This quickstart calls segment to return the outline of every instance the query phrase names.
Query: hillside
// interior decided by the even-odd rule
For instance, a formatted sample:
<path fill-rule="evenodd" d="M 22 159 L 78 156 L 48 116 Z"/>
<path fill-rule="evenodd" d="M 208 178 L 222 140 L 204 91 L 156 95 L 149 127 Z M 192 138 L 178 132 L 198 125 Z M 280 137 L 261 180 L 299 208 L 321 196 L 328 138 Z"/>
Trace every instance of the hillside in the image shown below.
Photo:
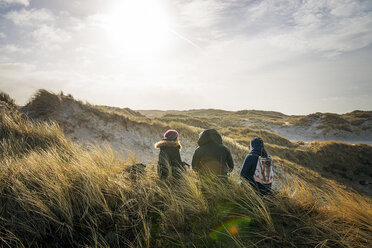
<path fill-rule="evenodd" d="M 305 168 L 285 160 L 279 161 L 298 175 L 292 173 L 285 177 L 277 177 L 281 189 L 270 197 L 260 197 L 246 184 L 239 186 L 234 175 L 225 183 L 212 179 L 201 179 L 189 169 L 183 180 L 176 182 L 158 180 L 155 165 L 150 163 L 142 175 L 131 175 L 130 161 L 116 156 L 112 149 L 95 147 L 84 148 L 67 138 L 61 128 L 50 117 L 60 118 L 61 107 L 71 108 L 67 113 L 80 113 L 81 108 L 96 118 L 106 118 L 108 122 L 118 121 L 128 124 L 128 130 L 140 123 L 121 116 L 107 118 L 106 113 L 95 113 L 95 108 L 72 99 L 40 91 L 24 109 L 33 119 L 21 114 L 6 102 L 0 113 L 0 203 L 0 247 L 258 247 L 355 247 L 368 248 L 372 240 L 372 199 L 348 192 L 333 181 L 325 179 Z M 226 138 L 227 143 L 236 154 L 239 145 Z M 192 128 L 183 125 L 185 136 L 192 133 Z M 318 182 L 311 184 L 307 182 L 317 178 Z M 163 128 L 163 123 L 151 123 Z M 88 124 L 78 128 L 91 128 Z M 48 120 L 38 122 L 35 118 Z"/>
<path fill-rule="evenodd" d="M 249 150 L 249 140 L 255 136 L 261 136 L 265 141 L 267 149 L 276 159 L 277 169 L 280 175 L 284 177 L 288 174 L 300 177 L 310 183 L 318 182 L 323 177 L 335 180 L 341 184 L 349 186 L 362 193 L 372 195 L 372 147 L 364 144 L 354 145 L 330 142 L 294 143 L 281 136 L 266 130 L 243 126 L 236 116 L 251 114 L 255 118 L 264 115 L 266 119 L 284 117 L 282 113 L 255 111 L 241 111 L 234 113 L 218 110 L 197 110 L 185 111 L 191 115 L 185 115 L 183 111 L 169 111 L 173 114 L 162 111 L 150 111 L 153 115 L 151 119 L 136 111 L 105 106 L 95 106 L 76 100 L 71 96 L 58 95 L 42 90 L 40 90 L 21 111 L 34 120 L 49 121 L 57 122 L 63 129 L 66 136 L 86 147 L 97 145 L 101 147 L 108 145 L 116 152 L 117 156 L 122 156 L 146 163 L 154 163 L 157 159 L 158 151 L 154 148 L 154 144 L 161 139 L 162 133 L 169 128 L 176 128 L 180 133 L 183 147 L 181 156 L 184 161 L 191 163 L 193 153 L 197 146 L 198 135 L 205 128 L 217 128 L 224 136 L 224 142 L 232 152 L 236 167 L 235 173 L 239 172 L 240 166 Z M 323 154 L 326 150 L 329 156 Z M 353 166 L 344 166 L 347 164 L 353 164 Z"/>
<path fill-rule="evenodd" d="M 362 143 L 372 144 L 372 111 L 355 111 L 341 115 L 330 113 L 317 113 L 304 116 L 289 116 L 278 112 L 268 111 L 249 110 L 235 111 L 237 112 L 209 109 L 203 110 L 172 111 L 141 110 L 137 111 L 150 118 L 167 119 L 176 117 L 179 119 L 185 119 L 192 118 L 196 119 L 223 127 L 247 127 L 253 129 L 260 129 L 276 133 L 292 141 L 311 141 L 315 140 L 324 141 L 328 140 L 355 143 L 364 142 Z"/>
<path fill-rule="evenodd" d="M 220 110 L 200 110 L 178 111 L 158 111 L 152 110 L 148 111 L 138 111 L 154 119 L 169 122 L 174 121 L 197 127 L 206 128 L 210 127 L 218 129 L 225 136 L 231 138 L 236 142 L 244 146 L 249 147 L 250 139 L 256 136 L 262 137 L 265 141 L 267 150 L 272 154 L 286 161 L 281 161 L 283 166 L 293 174 L 300 174 L 291 168 L 294 166 L 285 166 L 290 163 L 310 169 L 327 178 L 335 180 L 345 185 L 351 186 L 360 192 L 372 195 L 372 146 L 364 144 L 352 144 L 334 141 L 326 141 L 322 142 L 314 141 L 305 143 L 303 142 L 293 142 L 280 135 L 270 130 L 275 126 L 280 126 L 282 122 L 287 122 L 292 121 L 293 124 L 286 124 L 285 126 L 292 125 L 296 130 L 296 135 L 306 138 L 306 132 L 302 130 L 308 125 L 313 126 L 312 121 L 315 118 L 323 118 L 324 122 L 318 131 L 327 130 L 328 134 L 333 133 L 342 128 L 341 124 L 346 125 L 345 122 L 360 125 L 369 135 L 363 136 L 363 133 L 355 134 L 359 140 L 368 139 L 372 128 L 371 119 L 371 112 L 355 111 L 351 113 L 340 116 L 333 114 L 318 114 L 307 116 L 287 116 L 281 113 L 269 111 L 244 111 L 232 112 Z M 327 122 L 329 126 L 325 125 Z"/>
<path fill-rule="evenodd" d="M 149 162 L 154 161 L 157 157 L 158 151 L 154 148 L 154 144 L 161 139 L 163 131 L 170 127 L 158 122 L 151 123 L 146 120 L 146 118 L 142 120 L 142 115 L 128 109 L 124 110 L 102 106 L 95 106 L 83 103 L 67 96 L 52 94 L 46 91 L 39 91 L 34 97 L 21 111 L 33 119 L 40 120 L 52 120 L 58 123 L 63 129 L 66 136 L 83 145 L 103 145 L 108 144 L 118 153 L 128 158 L 135 157 L 139 160 L 145 162 Z M 196 147 L 192 137 L 193 133 L 186 130 L 183 136 L 183 143 L 185 146 L 183 153 L 189 157 L 191 156 L 193 151 Z"/>

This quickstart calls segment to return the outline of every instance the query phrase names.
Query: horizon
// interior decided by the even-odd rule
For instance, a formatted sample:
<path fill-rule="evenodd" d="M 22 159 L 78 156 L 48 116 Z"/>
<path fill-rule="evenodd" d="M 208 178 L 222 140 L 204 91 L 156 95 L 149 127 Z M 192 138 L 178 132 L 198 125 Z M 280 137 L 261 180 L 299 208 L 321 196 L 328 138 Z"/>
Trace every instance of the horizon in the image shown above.
<path fill-rule="evenodd" d="M 82 1 L 78 0 L 63 2 L 56 0 L 0 0 L 0 89 L 10 95 L 20 105 L 24 105 L 39 88 L 55 92 L 65 91 L 76 98 L 93 104 L 141 110 L 165 110 L 218 109 L 230 111 L 249 110 L 276 111 L 288 115 L 305 115 L 318 112 L 343 114 L 357 110 L 372 111 L 372 72 L 369 67 L 372 60 L 372 2 L 367 0 L 314 1 L 280 0 L 247 1 L 193 0 L 135 0 Z"/>
<path fill-rule="evenodd" d="M 119 108 L 123 109 L 127 108 L 129 109 L 137 112 L 142 111 L 159 111 L 166 112 L 177 111 L 181 112 L 185 111 L 204 110 L 215 110 L 231 112 L 248 111 L 274 112 L 282 114 L 289 116 L 306 116 L 308 115 L 320 113 L 325 114 L 329 113 L 330 114 L 337 114 L 341 115 L 346 114 L 357 111 L 367 112 L 371 112 L 372 110 L 364 110 L 356 109 L 349 112 L 340 113 L 330 112 L 313 112 L 305 114 L 291 114 L 274 110 L 254 109 L 235 109 L 237 110 L 231 109 L 209 108 L 201 108 L 179 109 L 136 109 L 124 106 L 116 106 L 104 104 L 94 104 L 86 100 L 77 98 L 71 94 L 60 91 L 61 92 L 48 91 L 51 93 L 57 95 L 63 94 L 63 96 L 72 96 L 74 100 L 98 106 L 109 107 Z M 43 90 L 45 89 L 40 89 L 35 92 L 29 98 L 24 104 L 19 104 L 16 100 L 16 104 L 22 107 L 22 106 L 26 106 L 32 99 L 39 90 Z M 8 94 L 7 92 L 3 91 L 2 92 Z M 9 96 L 13 99 L 13 98 L 10 94 Z M 1 88 L 0 91 L 1 92 Z"/>

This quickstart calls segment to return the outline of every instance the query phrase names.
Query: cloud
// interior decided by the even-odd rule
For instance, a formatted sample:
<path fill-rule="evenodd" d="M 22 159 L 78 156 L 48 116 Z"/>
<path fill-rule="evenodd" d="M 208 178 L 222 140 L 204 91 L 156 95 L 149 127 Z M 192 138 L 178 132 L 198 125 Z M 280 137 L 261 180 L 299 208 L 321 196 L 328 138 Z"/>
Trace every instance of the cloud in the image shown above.
<path fill-rule="evenodd" d="M 5 33 L 0 32 L 0 39 L 5 38 L 7 37 Z"/>
<path fill-rule="evenodd" d="M 5 74 L 11 72 L 22 72 L 20 73 L 28 72 L 33 71 L 31 70 L 35 67 L 33 65 L 25 63 L 0 63 L 0 72 L 1 72 Z"/>
<path fill-rule="evenodd" d="M 224 9 L 224 5 L 214 0 L 204 0 L 198 1 L 194 0 L 182 5 L 181 12 L 180 14 L 184 21 L 186 25 L 199 28 L 206 28 L 210 27 L 218 22 L 221 16 L 220 13 Z"/>
<path fill-rule="evenodd" d="M 0 0 L 0 7 L 4 5 L 15 4 L 23 5 L 25 6 L 29 6 L 30 3 L 29 0 Z"/>
<path fill-rule="evenodd" d="M 50 26 L 44 25 L 42 25 L 32 32 L 32 36 L 35 38 L 36 42 L 44 48 L 51 50 L 59 49 L 60 48 L 60 44 L 63 43 L 67 42 L 71 39 L 71 35 L 66 31 L 62 29 L 56 28 Z"/>
<path fill-rule="evenodd" d="M 142 108 L 169 108 L 168 103 L 158 99 L 159 92 L 182 92 L 174 108 L 194 108 L 205 107 L 238 109 L 253 108 L 284 111 L 290 113 L 316 112 L 321 110 L 338 112 L 371 106 L 366 99 L 370 99 L 371 91 L 364 85 L 357 82 L 370 82 L 371 74 L 368 66 L 372 56 L 372 2 L 368 0 L 259 0 L 244 1 L 238 0 L 161 0 L 169 10 L 172 30 L 176 33 L 170 38 L 167 48 L 152 57 L 126 55 L 111 44 L 110 38 L 106 33 L 108 2 L 95 0 L 98 5 L 82 1 L 78 7 L 74 7 L 78 0 L 56 5 L 54 1 L 31 2 L 32 8 L 14 9 L 2 16 L 11 21 L 4 21 L 1 26 L 5 45 L 0 48 L 0 61 L 6 63 L 0 71 L 0 86 L 8 85 L 16 93 L 27 89 L 28 96 L 39 87 L 70 92 L 79 98 L 88 99 L 93 102 L 98 92 L 105 95 L 100 103 L 135 107 L 139 96 L 149 100 L 140 102 Z M 261 86 L 270 100 L 262 102 L 257 93 L 248 98 L 246 94 Z M 355 96 L 347 109 L 347 92 L 357 84 L 359 90 L 352 91 Z M 329 105 L 324 101 L 320 104 L 320 99 L 333 98 Z M 35 68 L 17 64 L 31 62 Z M 121 25 L 117 32 L 126 32 Z M 364 101 L 355 101 L 360 96 Z M 45 9 L 32 9 L 37 6 Z M 120 94 L 127 94 L 126 99 Z M 341 109 L 341 101 L 345 102 Z"/>
<path fill-rule="evenodd" d="M 285 1 L 281 0 L 275 1 L 264 0 L 252 6 L 247 6 L 245 25 L 240 27 L 239 32 L 243 32 L 250 37 L 255 36 L 259 36 L 278 48 L 303 53 L 313 53 L 319 52 L 328 56 L 356 50 L 372 44 L 372 8 L 361 1 L 342 0 L 334 1 L 317 1 L 313 0 L 301 1 Z"/>
<path fill-rule="evenodd" d="M 24 9 L 8 11 L 4 16 L 7 19 L 13 22 L 18 27 L 14 28 L 8 25 L 8 29 L 13 28 L 23 43 L 15 42 L 13 39 L 13 44 L 7 45 L 0 48 L 2 52 L 13 53 L 29 53 L 30 51 L 39 49 L 39 56 L 42 57 L 43 51 L 47 52 L 51 50 L 56 50 L 60 49 L 62 44 L 71 40 L 72 35 L 70 26 L 75 24 L 76 20 L 67 12 L 61 11 L 55 14 L 50 10 L 45 8 L 37 9 Z"/>
<path fill-rule="evenodd" d="M 177 16 L 177 23 L 174 31 L 180 38 L 198 48 L 198 49 L 202 48 L 210 42 L 225 36 L 227 30 L 222 27 L 228 17 L 227 13 L 235 1 L 207 0 L 195 0 L 187 1 L 179 0 L 175 1 Z"/>
<path fill-rule="evenodd" d="M 3 53 L 18 53 L 23 54 L 30 53 L 31 51 L 30 49 L 21 47 L 14 45 L 5 45 L 0 47 L 0 51 Z"/>
<path fill-rule="evenodd" d="M 31 10 L 24 9 L 23 9 L 15 11 L 11 11 L 5 14 L 4 17 L 9 20 L 11 20 L 14 24 L 22 26 L 36 26 L 44 23 L 53 21 L 55 18 L 53 14 L 50 10 L 46 9 L 29 9 Z"/>
<path fill-rule="evenodd" d="M 200 46 L 204 48 L 222 41 L 235 40 L 239 37 L 245 37 L 249 40 L 254 39 L 263 41 L 271 46 L 281 50 L 287 50 L 302 54 L 312 54 L 317 53 L 322 57 L 330 57 L 362 48 L 372 44 L 372 4 L 362 0 L 326 0 L 322 1 L 312 0 L 282 0 L 242 1 L 233 0 L 229 1 L 213 0 L 193 0 L 189 1 L 177 1 L 178 21 L 180 25 L 176 26 L 179 32 L 185 35 Z"/>

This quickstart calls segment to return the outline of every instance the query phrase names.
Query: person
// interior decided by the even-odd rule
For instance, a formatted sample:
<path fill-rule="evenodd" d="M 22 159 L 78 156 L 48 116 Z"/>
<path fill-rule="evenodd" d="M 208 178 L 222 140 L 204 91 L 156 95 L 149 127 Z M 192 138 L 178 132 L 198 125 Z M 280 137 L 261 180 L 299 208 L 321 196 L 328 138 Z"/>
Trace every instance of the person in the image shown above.
<path fill-rule="evenodd" d="M 166 131 L 163 135 L 163 139 L 155 144 L 155 148 L 160 149 L 158 163 L 158 174 L 161 179 L 165 179 L 169 177 L 169 173 L 171 172 L 172 177 L 178 179 L 182 177 L 182 173 L 186 171 L 185 164 L 182 162 L 180 154 L 181 145 L 179 139 L 179 135 L 177 131 L 172 129 Z"/>
<path fill-rule="evenodd" d="M 265 157 L 269 157 L 264 147 L 264 143 L 262 139 L 259 137 L 255 137 L 250 141 L 251 150 L 247 155 L 243 163 L 242 168 L 240 174 L 240 176 L 247 180 L 259 193 L 264 195 L 270 193 L 271 191 L 271 187 L 272 183 L 264 184 L 257 182 L 254 180 L 254 176 L 256 169 L 259 156 Z"/>
<path fill-rule="evenodd" d="M 193 170 L 194 170 L 202 175 L 214 175 L 218 176 L 227 177 L 227 174 L 233 170 L 234 166 L 232 156 L 230 150 L 226 146 L 222 144 L 222 138 L 218 131 L 214 129 L 207 129 L 200 134 L 198 142 L 198 147 L 195 151 L 192 160 L 192 166 Z"/>

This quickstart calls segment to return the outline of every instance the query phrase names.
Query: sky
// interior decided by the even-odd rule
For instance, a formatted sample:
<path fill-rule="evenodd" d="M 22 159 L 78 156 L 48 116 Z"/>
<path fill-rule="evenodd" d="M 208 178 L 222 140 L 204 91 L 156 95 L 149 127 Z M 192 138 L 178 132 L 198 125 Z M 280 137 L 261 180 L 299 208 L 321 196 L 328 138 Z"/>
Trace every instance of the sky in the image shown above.
<path fill-rule="evenodd" d="M 26 104 L 38 89 L 46 89 L 56 93 L 63 92 L 90 103 L 137 109 L 189 109 L 212 108 L 231 110 L 253 109 L 278 111 L 288 114 L 307 114 L 317 112 L 345 113 L 355 110 L 372 110 L 372 0 L 164 0 L 0 0 L 0 90 L 6 92 L 21 105 Z"/>

